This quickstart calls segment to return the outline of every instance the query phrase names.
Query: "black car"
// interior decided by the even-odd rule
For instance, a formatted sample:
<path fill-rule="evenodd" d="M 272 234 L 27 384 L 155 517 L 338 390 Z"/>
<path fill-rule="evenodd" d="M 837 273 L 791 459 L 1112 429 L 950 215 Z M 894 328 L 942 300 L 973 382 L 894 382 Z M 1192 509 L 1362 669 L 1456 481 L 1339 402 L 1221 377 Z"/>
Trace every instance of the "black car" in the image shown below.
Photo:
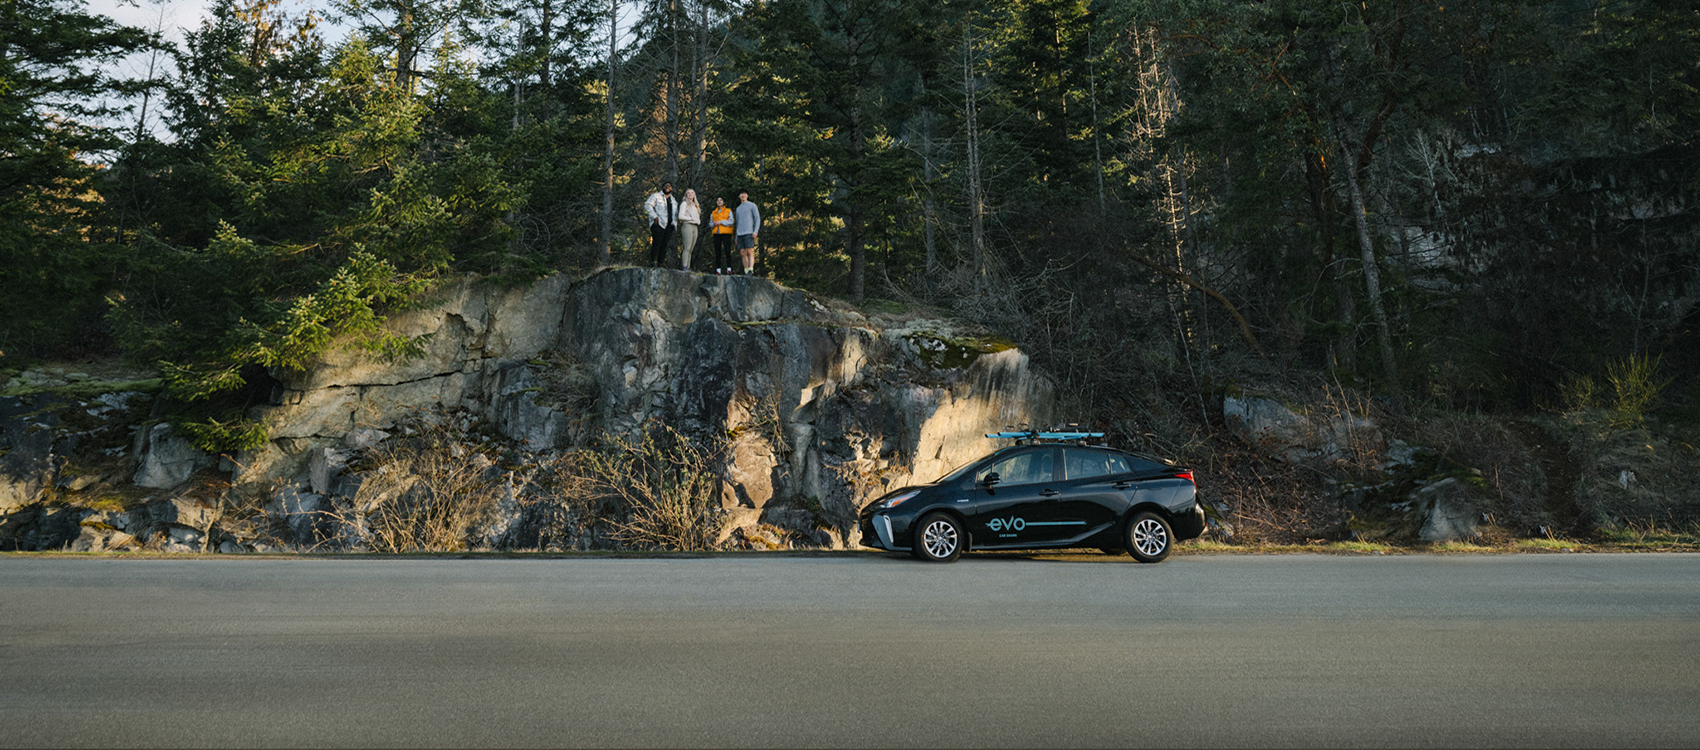
<path fill-rule="evenodd" d="M 927 485 L 905 487 L 884 495 L 860 512 L 862 544 L 892 551 L 908 551 L 922 560 L 950 563 L 969 550 L 1096 547 L 1111 552 L 1124 549 L 1140 562 L 1159 563 L 1169 555 L 1175 542 L 1200 537 L 1206 524 L 1191 471 L 1104 447 L 1083 445 L 1084 437 L 1099 437 L 1098 433 L 998 433 L 987 437 L 1015 437 L 1019 443 L 972 462 Z"/>

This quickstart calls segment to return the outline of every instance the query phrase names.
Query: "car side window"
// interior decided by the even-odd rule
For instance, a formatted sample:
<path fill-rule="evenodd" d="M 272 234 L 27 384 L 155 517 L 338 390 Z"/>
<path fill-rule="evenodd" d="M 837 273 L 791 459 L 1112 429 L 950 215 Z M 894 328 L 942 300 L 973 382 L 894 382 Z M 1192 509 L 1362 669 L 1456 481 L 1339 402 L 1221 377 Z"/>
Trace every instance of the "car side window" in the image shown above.
<path fill-rule="evenodd" d="M 1132 469 L 1126 458 L 1122 456 L 1114 455 L 1105 455 L 1109 465 L 1110 473 L 1115 474 L 1130 473 Z"/>
<path fill-rule="evenodd" d="M 1094 451 L 1075 449 L 1064 449 L 1066 475 L 1069 480 L 1083 479 L 1115 473 L 1108 459 L 1113 458 L 1110 455 Z"/>
<path fill-rule="evenodd" d="M 994 462 L 977 473 L 975 479 L 976 483 L 981 483 L 990 473 L 998 473 L 1000 485 L 1028 484 L 1049 481 L 1053 473 L 1053 450 L 1041 450 L 1020 453 Z"/>

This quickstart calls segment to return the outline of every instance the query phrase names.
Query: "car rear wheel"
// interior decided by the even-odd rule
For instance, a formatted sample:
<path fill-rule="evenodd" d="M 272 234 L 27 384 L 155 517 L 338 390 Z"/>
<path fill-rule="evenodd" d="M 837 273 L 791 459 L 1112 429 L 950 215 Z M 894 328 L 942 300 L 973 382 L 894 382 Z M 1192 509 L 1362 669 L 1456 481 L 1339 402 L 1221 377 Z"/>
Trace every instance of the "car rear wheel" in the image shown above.
<path fill-rule="evenodd" d="M 1159 515 L 1150 511 L 1142 511 L 1137 513 L 1130 519 L 1125 531 L 1125 547 L 1134 559 L 1143 563 L 1157 563 L 1163 561 L 1171 552 L 1174 540 L 1174 535 L 1168 522 Z"/>
<path fill-rule="evenodd" d="M 925 561 L 946 563 L 956 561 L 961 554 L 965 537 L 959 522 L 949 515 L 942 513 L 933 513 L 921 519 L 916 532 L 916 539 L 913 551 L 916 557 Z"/>

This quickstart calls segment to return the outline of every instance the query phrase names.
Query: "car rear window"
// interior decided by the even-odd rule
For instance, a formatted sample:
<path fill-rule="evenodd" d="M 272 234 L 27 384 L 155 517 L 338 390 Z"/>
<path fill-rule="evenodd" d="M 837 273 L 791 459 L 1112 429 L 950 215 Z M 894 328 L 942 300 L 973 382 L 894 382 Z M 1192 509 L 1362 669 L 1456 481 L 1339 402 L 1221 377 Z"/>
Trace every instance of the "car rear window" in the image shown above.
<path fill-rule="evenodd" d="M 1065 452 L 1065 468 L 1067 479 L 1074 480 L 1114 474 L 1126 473 L 1131 470 L 1126 459 L 1118 455 L 1097 451 L 1069 448 Z"/>

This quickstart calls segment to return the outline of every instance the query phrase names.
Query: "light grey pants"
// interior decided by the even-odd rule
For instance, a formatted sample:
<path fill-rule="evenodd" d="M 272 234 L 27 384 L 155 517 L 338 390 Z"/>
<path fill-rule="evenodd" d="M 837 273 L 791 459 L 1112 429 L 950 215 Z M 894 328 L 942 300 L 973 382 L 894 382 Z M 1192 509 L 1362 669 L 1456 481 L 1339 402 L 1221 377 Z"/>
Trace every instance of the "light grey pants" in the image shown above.
<path fill-rule="evenodd" d="M 682 268 L 687 270 L 691 269 L 692 253 L 698 237 L 699 225 L 695 223 L 681 223 L 682 238 L 681 255 Z"/>

